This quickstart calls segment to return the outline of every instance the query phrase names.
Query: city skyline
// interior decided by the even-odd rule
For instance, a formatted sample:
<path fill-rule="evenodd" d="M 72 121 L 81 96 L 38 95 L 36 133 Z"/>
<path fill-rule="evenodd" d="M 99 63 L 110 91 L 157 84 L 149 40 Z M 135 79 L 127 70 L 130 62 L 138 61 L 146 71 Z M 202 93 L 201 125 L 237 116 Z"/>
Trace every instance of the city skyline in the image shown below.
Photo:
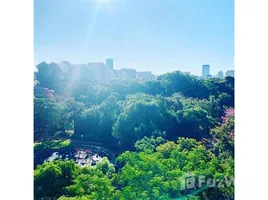
<path fill-rule="evenodd" d="M 202 69 L 204 65 L 208 65 L 211 70 L 216 73 L 210 73 L 208 74 L 214 76 L 215 74 L 215 76 L 220 72 L 234 71 L 234 69 L 230 68 L 226 68 L 226 70 L 219 69 L 218 71 L 215 71 L 215 69 L 211 68 L 209 64 L 204 64 L 199 66 L 200 68 L 200 73 L 198 74 L 196 74 L 188 70 L 189 71 L 184 71 L 180 69 L 179 68 L 172 71 L 168 71 L 158 74 L 156 74 L 152 71 L 145 69 L 144 69 L 138 72 L 143 72 L 148 71 L 152 72 L 152 74 L 158 75 L 158 76 L 163 74 L 172 72 L 177 71 L 185 72 L 186 73 L 190 73 L 191 75 L 202 76 Z M 73 65 L 82 65 L 96 63 L 101 63 L 105 64 L 105 62 L 101 61 L 90 62 L 84 63 L 73 63 L 67 60 L 62 60 L 58 62 L 52 61 L 53 62 L 49 62 L 43 61 L 39 63 L 35 64 L 35 66 L 34 71 L 38 71 L 37 70 L 36 66 L 41 63 L 44 62 L 48 63 L 46 64 L 52 63 L 56 63 L 67 62 L 72 64 Z M 116 67 L 118 66 L 114 65 L 114 59 L 110 58 L 106 58 L 106 63 L 108 59 L 109 60 L 112 60 L 112 65 L 115 70 L 128 69 L 134 69 L 138 71 L 136 68 L 120 67 Z"/>
<path fill-rule="evenodd" d="M 148 73 L 152 74 L 148 76 L 154 76 L 154 77 L 162 75 L 166 73 L 171 73 L 175 71 L 179 71 L 183 73 L 185 73 L 202 78 L 213 78 L 211 77 L 217 78 L 221 78 L 225 77 L 230 76 L 234 77 L 234 71 L 236 70 L 228 69 L 224 71 L 222 70 L 217 71 L 217 73 L 210 73 L 210 69 L 211 69 L 209 64 L 203 64 L 201 67 L 202 73 L 201 75 L 195 74 L 194 74 L 190 71 L 183 71 L 179 69 L 173 71 L 169 71 L 162 74 L 155 74 L 151 71 L 150 70 L 146 70 L 138 71 L 137 69 L 133 68 L 118 68 L 114 67 L 114 59 L 112 58 L 107 58 L 106 57 L 105 62 L 101 61 L 96 62 L 80 63 L 79 64 L 70 62 L 65 60 L 65 61 L 47 63 L 48 62 L 42 61 L 44 62 L 50 65 L 51 64 L 55 64 L 59 66 L 60 66 L 63 70 L 64 66 L 83 67 L 87 66 L 88 67 L 93 67 L 97 70 L 99 70 L 103 67 L 113 71 L 118 71 L 118 72 L 127 70 L 125 71 L 134 70 L 136 73 L 138 78 L 139 74 Z M 37 69 L 35 66 L 35 71 L 37 71 Z M 42 63 L 37 63 L 39 64 L 43 63 L 41 62 Z M 149 75 L 144 75 L 147 76 Z M 154 79 L 153 77 L 152 80 Z"/>
<path fill-rule="evenodd" d="M 59 62 L 63 60 L 67 60 L 72 63 L 82 63 L 95 62 L 111 57 L 115 60 L 115 68 L 134 68 L 139 71 L 151 71 L 157 75 L 177 70 L 184 71 L 190 71 L 192 74 L 201 75 L 201 71 L 200 64 L 209 63 L 211 67 L 211 73 L 215 74 L 220 70 L 226 71 L 234 68 L 233 63 L 233 36 L 234 32 L 233 27 L 233 1 L 226 1 L 216 2 L 211 0 L 197 1 L 199 0 L 183 1 L 177 1 L 173 0 L 167 1 L 158 0 L 139 1 L 115 0 L 105 1 L 93 0 L 65 1 L 41 0 L 35 2 L 34 26 L 35 52 L 35 65 L 43 61 L 48 62 Z"/>

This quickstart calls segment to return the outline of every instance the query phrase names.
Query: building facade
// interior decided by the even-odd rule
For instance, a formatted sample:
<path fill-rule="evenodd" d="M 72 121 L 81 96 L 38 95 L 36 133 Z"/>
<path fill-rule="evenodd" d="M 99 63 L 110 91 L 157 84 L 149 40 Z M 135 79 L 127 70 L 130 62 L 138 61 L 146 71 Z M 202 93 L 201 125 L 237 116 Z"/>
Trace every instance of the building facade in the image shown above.
<path fill-rule="evenodd" d="M 114 60 L 109 58 L 110 59 L 106 59 L 106 64 L 109 69 L 114 69 Z"/>
<path fill-rule="evenodd" d="M 208 78 L 206 77 L 210 75 L 210 66 L 208 65 L 203 65 L 202 68 L 202 75 L 204 78 Z"/>
<path fill-rule="evenodd" d="M 153 77 L 151 72 L 150 71 L 146 71 L 144 72 L 137 72 L 137 77 L 136 75 L 137 80 L 144 81 L 149 81 L 153 80 Z"/>
<path fill-rule="evenodd" d="M 135 69 L 122 68 L 124 69 L 119 69 L 117 73 L 118 74 L 118 78 L 127 79 L 136 79 L 136 73 L 137 73 Z"/>
<path fill-rule="evenodd" d="M 223 79 L 224 77 L 224 73 L 221 71 L 220 71 L 216 74 L 216 78 Z"/>
<path fill-rule="evenodd" d="M 107 66 L 102 62 L 96 62 L 94 63 L 90 63 L 89 62 L 88 67 L 92 73 L 92 75 L 93 79 L 98 81 L 105 80 L 106 78 L 106 74 Z"/>

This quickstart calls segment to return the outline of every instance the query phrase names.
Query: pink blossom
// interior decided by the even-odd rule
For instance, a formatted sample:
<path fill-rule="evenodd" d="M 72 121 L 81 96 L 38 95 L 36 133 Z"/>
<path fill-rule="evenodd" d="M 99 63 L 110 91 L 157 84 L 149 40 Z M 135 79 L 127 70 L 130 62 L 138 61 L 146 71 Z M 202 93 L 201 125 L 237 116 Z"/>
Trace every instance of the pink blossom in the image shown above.
<path fill-rule="evenodd" d="M 228 108 L 225 112 L 225 116 L 227 117 L 231 116 L 234 116 L 234 108 Z"/>
<path fill-rule="evenodd" d="M 234 115 L 234 108 L 228 108 L 225 112 L 225 116 L 222 116 L 221 118 L 224 124 L 225 123 L 226 123 L 229 117 L 233 117 Z"/>
<path fill-rule="evenodd" d="M 234 137 L 234 132 L 230 132 L 228 137 L 230 138 L 230 139 Z"/>

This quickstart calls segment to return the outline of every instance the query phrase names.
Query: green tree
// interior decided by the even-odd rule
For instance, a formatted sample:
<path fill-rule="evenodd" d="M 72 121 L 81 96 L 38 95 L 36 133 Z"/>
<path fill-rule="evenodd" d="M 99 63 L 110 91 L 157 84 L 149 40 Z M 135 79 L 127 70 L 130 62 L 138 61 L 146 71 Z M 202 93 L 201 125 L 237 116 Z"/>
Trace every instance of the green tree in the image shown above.
<path fill-rule="evenodd" d="M 100 173 L 99 173 L 91 175 L 87 174 L 82 174 L 77 177 L 74 181 L 73 185 L 67 187 L 66 189 L 68 196 L 75 197 L 80 197 L 77 199 L 87 199 L 112 200 L 116 194 L 116 189 L 112 186 L 111 182 L 107 177 Z M 68 198 L 62 197 L 59 199 L 71 199 L 73 198 Z"/>
<path fill-rule="evenodd" d="M 48 162 L 38 166 L 36 170 L 34 172 L 34 195 L 35 199 L 47 198 L 54 199 L 52 198 L 57 198 L 63 195 L 64 193 L 64 188 L 67 186 L 71 185 L 73 183 L 73 179 L 77 176 L 79 172 L 79 168 L 78 167 L 74 162 L 75 161 L 66 161 L 56 160 L 58 161 Z"/>
<path fill-rule="evenodd" d="M 177 135 L 171 135 L 173 136 L 168 138 L 174 140 L 174 137 L 178 136 L 183 137 L 188 137 L 193 138 L 200 139 L 204 137 L 208 137 L 209 135 L 209 131 L 215 124 L 215 120 L 210 116 L 209 116 L 207 111 L 203 109 L 198 106 L 197 106 L 190 108 L 186 108 L 181 111 L 177 111 L 179 125 L 177 126 L 178 131 Z"/>
<path fill-rule="evenodd" d="M 48 64 L 45 62 L 43 62 L 39 64 L 35 67 L 39 70 L 35 73 L 35 77 L 37 81 L 38 81 L 40 86 L 51 89 L 55 90 L 56 92 L 60 92 L 60 88 L 61 76 L 62 72 L 60 68 L 56 63 L 52 63 Z"/>
<path fill-rule="evenodd" d="M 53 137 L 57 131 L 63 130 L 64 126 L 61 119 L 63 114 L 64 109 L 64 105 L 60 103 L 56 102 L 56 100 L 44 98 L 35 98 L 34 101 L 34 140 L 43 140 L 43 139 L 47 140 L 53 138 Z"/>
<path fill-rule="evenodd" d="M 223 189 L 202 187 L 197 189 L 193 188 L 192 189 L 182 190 L 185 182 L 185 175 L 190 172 L 195 176 L 201 175 L 210 178 L 220 179 L 228 175 L 233 175 L 233 171 L 230 171 L 229 164 L 221 162 L 212 152 L 208 150 L 199 142 L 193 139 L 180 138 L 177 143 L 169 142 L 162 144 L 156 148 L 156 152 L 145 151 L 137 153 L 128 151 L 122 154 L 118 158 L 118 162 L 123 164 L 119 173 L 116 177 L 115 181 L 121 189 L 120 192 L 120 196 L 124 199 L 174 199 L 179 197 L 190 198 L 191 195 L 197 198 L 203 197 L 211 192 L 214 192 L 213 198 L 219 196 L 227 198 L 233 196 L 233 184 L 228 188 Z"/>
<path fill-rule="evenodd" d="M 137 93 L 139 94 L 129 95 L 122 105 L 123 109 L 117 119 L 113 127 L 113 134 L 119 141 L 119 143 L 123 149 L 126 148 L 133 148 L 136 141 L 146 136 L 151 136 L 155 134 L 161 134 L 155 136 L 163 136 L 163 134 L 168 127 L 167 122 L 170 118 L 175 117 L 168 113 L 166 109 L 164 104 L 161 99 L 145 94 L 141 94 Z"/>
<path fill-rule="evenodd" d="M 155 151 L 156 146 L 165 142 L 165 139 L 161 138 L 163 137 L 159 137 L 155 138 L 154 136 L 151 136 L 151 138 L 145 137 L 143 139 L 139 140 L 135 143 L 135 147 L 137 151 L 148 151 L 152 152 Z"/>
<path fill-rule="evenodd" d="M 162 87 L 165 88 L 165 92 L 167 96 L 169 96 L 177 92 L 181 93 L 187 97 L 193 97 L 204 98 L 208 96 L 208 91 L 206 85 L 204 85 L 202 81 L 197 79 L 196 77 L 188 74 L 185 74 L 179 71 L 174 71 L 176 72 L 168 73 L 162 75 L 157 79 L 160 80 Z"/>
<path fill-rule="evenodd" d="M 115 143 L 115 139 L 112 134 L 112 127 L 119 113 L 120 104 L 117 100 L 118 96 L 117 93 L 112 93 L 108 98 L 99 105 L 94 105 L 89 108 L 82 111 L 81 115 L 77 116 L 75 123 L 75 133 L 74 137 L 81 139 L 82 134 L 84 139 L 104 143 Z"/>

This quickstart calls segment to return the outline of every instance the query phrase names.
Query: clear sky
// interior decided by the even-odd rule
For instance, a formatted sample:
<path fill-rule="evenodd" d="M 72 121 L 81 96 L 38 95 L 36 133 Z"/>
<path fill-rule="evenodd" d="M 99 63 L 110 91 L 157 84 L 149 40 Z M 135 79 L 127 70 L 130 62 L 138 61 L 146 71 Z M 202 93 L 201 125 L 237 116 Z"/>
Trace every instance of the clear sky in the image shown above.
<path fill-rule="evenodd" d="M 234 69 L 234 0 L 228 0 L 34 0 L 34 36 L 35 64 L 42 62 L 58 62 L 66 60 L 74 64 L 105 61 L 106 58 L 114 58 L 115 69 L 124 68 L 133 68 L 139 71 L 145 71 L 149 70 L 156 74 L 160 74 L 177 70 L 200 75 L 202 64 L 211 64 L 211 75 L 221 70 Z"/>

